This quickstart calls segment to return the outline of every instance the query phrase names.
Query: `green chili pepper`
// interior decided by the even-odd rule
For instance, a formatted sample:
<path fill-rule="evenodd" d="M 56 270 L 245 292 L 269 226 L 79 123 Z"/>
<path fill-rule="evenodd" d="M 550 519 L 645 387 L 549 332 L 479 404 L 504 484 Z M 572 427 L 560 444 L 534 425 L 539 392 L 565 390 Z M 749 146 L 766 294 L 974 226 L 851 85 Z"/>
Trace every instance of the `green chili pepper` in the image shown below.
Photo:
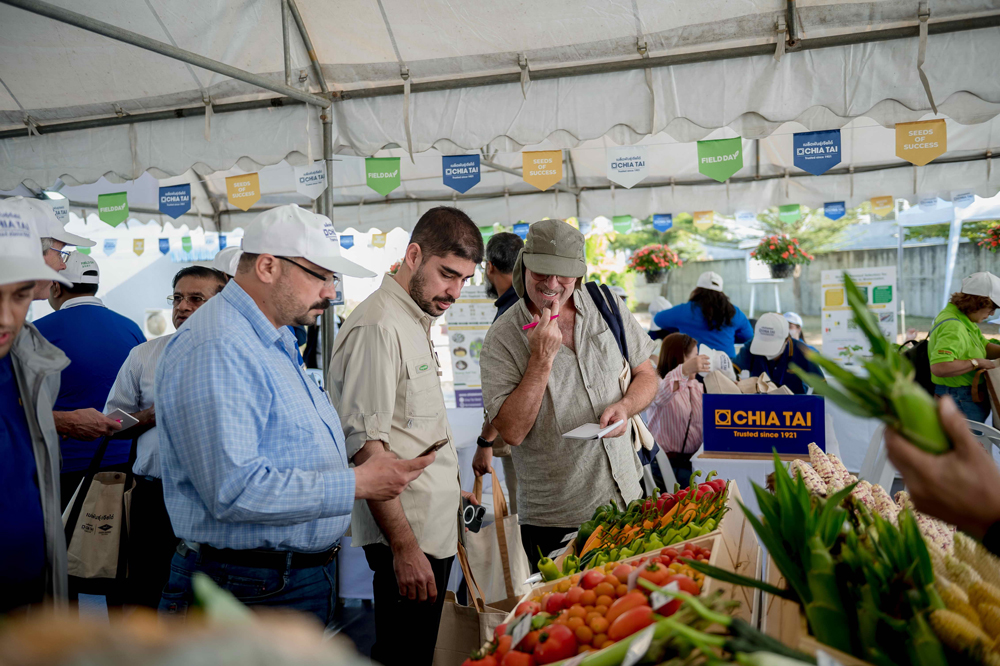
<path fill-rule="evenodd" d="M 675 543 L 680 540 L 679 537 L 677 528 L 671 528 L 667 530 L 665 537 L 665 543 L 668 545 Z"/>
<path fill-rule="evenodd" d="M 717 524 L 714 519 L 710 518 L 705 523 L 704 527 L 705 531 L 704 533 L 708 533 L 714 530 Z"/>
<path fill-rule="evenodd" d="M 618 548 L 613 548 L 609 554 L 609 561 L 617 561 L 622 558 L 620 558 L 620 552 Z"/>
<path fill-rule="evenodd" d="M 564 560 L 562 568 L 562 575 L 567 576 L 576 573 L 580 571 L 580 559 L 575 555 L 569 555 Z"/>
<path fill-rule="evenodd" d="M 648 550 L 657 550 L 661 549 L 666 546 L 662 541 L 658 533 L 652 533 L 649 538 L 649 546 Z"/>
<path fill-rule="evenodd" d="M 540 556 L 537 565 L 539 571 L 542 575 L 545 581 L 549 581 L 556 580 L 562 577 L 562 575 L 552 559 L 542 554 L 540 547 L 538 549 Z"/>
<path fill-rule="evenodd" d="M 620 551 L 620 558 L 625 559 L 629 558 L 635 555 L 635 550 L 631 548 L 627 547 L 623 547 Z"/>
<path fill-rule="evenodd" d="M 607 553 L 601 552 L 595 559 L 593 565 L 594 569 L 600 567 L 610 561 Z"/>

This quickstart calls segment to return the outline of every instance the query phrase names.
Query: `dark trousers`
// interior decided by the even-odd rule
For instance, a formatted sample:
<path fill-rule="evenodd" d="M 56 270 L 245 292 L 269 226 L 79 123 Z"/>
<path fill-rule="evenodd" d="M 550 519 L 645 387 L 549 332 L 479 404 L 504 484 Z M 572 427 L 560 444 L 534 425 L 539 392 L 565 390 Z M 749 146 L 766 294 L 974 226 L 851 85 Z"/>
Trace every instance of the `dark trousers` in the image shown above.
<path fill-rule="evenodd" d="M 174 534 L 164 502 L 162 480 L 137 477 L 132 496 L 130 510 L 129 556 L 127 587 L 127 599 L 129 603 L 156 609 L 159 605 L 163 589 L 169 577 L 171 560 L 179 542 Z"/>
<path fill-rule="evenodd" d="M 370 568 L 374 573 L 373 585 L 376 639 L 371 656 L 372 661 L 389 666 L 406 664 L 414 666 L 431 666 L 443 605 L 454 557 L 439 559 L 428 556 L 437 589 L 437 596 L 434 602 L 420 602 L 401 596 L 394 571 L 392 551 L 387 545 L 375 544 L 363 547 Z"/>
<path fill-rule="evenodd" d="M 533 573 L 538 572 L 537 563 L 541 556 L 547 556 L 555 550 L 564 550 L 568 542 L 563 542 L 563 538 L 578 528 L 549 527 L 526 525 L 520 525 L 522 543 Z M 539 556 L 539 548 L 541 553 Z"/>

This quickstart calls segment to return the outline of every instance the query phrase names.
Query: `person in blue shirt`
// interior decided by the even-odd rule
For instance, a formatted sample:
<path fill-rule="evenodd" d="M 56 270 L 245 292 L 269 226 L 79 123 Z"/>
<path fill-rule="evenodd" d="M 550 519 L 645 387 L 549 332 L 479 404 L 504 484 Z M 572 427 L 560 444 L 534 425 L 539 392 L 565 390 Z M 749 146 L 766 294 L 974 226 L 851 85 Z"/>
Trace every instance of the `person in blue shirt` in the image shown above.
<path fill-rule="evenodd" d="M 436 457 L 432 454 L 405 461 L 386 453 L 349 468 L 342 424 L 328 397 L 296 361 L 294 337 L 287 326 L 314 322 L 335 295 L 334 273 L 371 278 L 372 273 L 340 256 L 338 239 L 330 219 L 289 204 L 262 213 L 247 226 L 237 273 L 224 289 L 186 321 L 168 343 L 157 364 L 154 383 L 164 502 L 179 543 L 160 602 L 160 612 L 183 615 L 193 601 L 193 574 L 205 573 L 247 605 L 291 608 L 314 615 L 326 625 L 333 614 L 337 554 L 356 499 L 384 501 L 396 498 Z"/>
<path fill-rule="evenodd" d="M 790 370 L 789 365 L 794 364 L 808 372 L 823 376 L 819 367 L 807 359 L 808 347 L 802 342 L 789 336 L 789 322 L 779 313 L 766 313 L 757 320 L 754 330 L 754 337 L 750 344 L 744 346 L 734 360 L 739 372 L 746 369 L 753 378 L 766 372 L 769 378 L 778 386 L 786 386 L 795 394 L 806 394 L 809 388 L 801 379 Z"/>
<path fill-rule="evenodd" d="M 688 302 L 658 312 L 652 321 L 661 329 L 671 329 L 686 334 L 712 349 L 723 352 L 732 359 L 735 355 L 735 344 L 748 342 L 753 336 L 753 329 L 744 313 L 737 307 L 733 305 L 723 291 L 723 279 L 715 272 L 703 272 L 699 278 Z"/>
<path fill-rule="evenodd" d="M 54 409 L 58 413 L 94 410 L 93 418 L 110 422 L 107 427 L 112 428 L 116 423 L 101 414 L 119 370 L 132 348 L 147 341 L 139 326 L 129 319 L 109 309 L 95 296 L 99 286 L 99 268 L 94 258 L 73 251 L 67 258 L 63 276 L 73 284 L 69 288 L 54 282 L 50 289 L 49 304 L 57 311 L 38 320 L 35 325 L 43 336 L 67 355 L 72 364 L 62 373 L 60 391 Z M 56 420 L 57 429 L 64 436 L 61 442 L 62 460 L 61 479 L 62 501 L 65 508 L 82 479 L 100 443 L 99 437 L 108 432 L 89 433 L 85 431 L 62 429 L 61 422 L 73 415 L 61 415 Z M 131 444 L 130 438 L 110 442 L 101 468 L 124 472 Z"/>

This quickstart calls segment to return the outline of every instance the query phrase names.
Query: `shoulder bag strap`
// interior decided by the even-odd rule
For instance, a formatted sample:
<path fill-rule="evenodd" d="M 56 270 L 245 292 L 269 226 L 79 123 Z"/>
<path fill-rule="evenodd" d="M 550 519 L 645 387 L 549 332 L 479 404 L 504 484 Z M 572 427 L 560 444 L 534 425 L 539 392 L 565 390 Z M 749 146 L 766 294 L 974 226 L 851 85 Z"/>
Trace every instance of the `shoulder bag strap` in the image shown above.
<path fill-rule="evenodd" d="M 77 521 L 94 476 L 98 471 L 112 436 L 106 436 L 102 440 L 95 453 L 82 480 L 64 529 L 67 547 L 76 528 Z"/>
<path fill-rule="evenodd" d="M 956 318 L 950 318 L 941 321 L 934 325 L 930 331 L 925 339 L 929 341 L 931 334 L 941 325 L 947 322 L 952 321 L 960 321 Z"/>
<path fill-rule="evenodd" d="M 506 593 L 507 598 L 514 596 L 514 587 L 511 572 L 508 544 L 506 537 L 506 527 L 503 520 L 509 515 L 507 504 L 500 483 L 495 474 L 491 474 L 492 480 L 492 493 L 496 531 L 498 542 Z"/>
<path fill-rule="evenodd" d="M 624 338 L 624 332 L 621 323 L 621 316 L 616 307 L 613 313 L 609 304 L 615 304 L 613 296 L 606 285 L 599 287 L 595 282 L 589 282 L 585 285 L 602 318 L 608 326 L 623 356 L 627 359 L 627 344 Z"/>

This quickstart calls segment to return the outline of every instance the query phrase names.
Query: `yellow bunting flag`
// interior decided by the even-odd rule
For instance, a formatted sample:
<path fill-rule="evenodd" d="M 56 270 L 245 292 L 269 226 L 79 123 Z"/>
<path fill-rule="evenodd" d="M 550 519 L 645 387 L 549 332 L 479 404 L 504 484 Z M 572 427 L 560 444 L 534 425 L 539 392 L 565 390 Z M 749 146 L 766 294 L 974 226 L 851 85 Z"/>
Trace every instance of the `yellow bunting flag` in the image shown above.
<path fill-rule="evenodd" d="M 894 210 L 894 198 L 891 196 L 881 196 L 877 197 L 873 197 L 870 199 L 872 211 L 875 215 L 883 217 L 887 215 Z"/>
<path fill-rule="evenodd" d="M 699 211 L 693 213 L 693 223 L 696 228 L 700 230 L 705 230 L 711 227 L 714 223 L 714 211 L 710 210 L 711 211 Z"/>
<path fill-rule="evenodd" d="M 378 234 L 372 234 L 372 246 L 379 248 L 384 248 L 386 244 L 387 234 L 385 233 Z"/>
<path fill-rule="evenodd" d="M 133 250 L 135 254 L 141 256 L 144 251 L 144 239 L 133 239 Z"/>
<path fill-rule="evenodd" d="M 522 175 L 525 182 L 543 191 L 548 189 L 560 181 L 563 176 L 562 153 L 561 149 L 551 151 L 536 151 L 522 152 Z"/>
<path fill-rule="evenodd" d="M 261 198 L 260 192 L 259 177 L 258 172 L 249 174 L 227 177 L 226 181 L 228 200 L 232 205 L 242 210 L 246 211 Z"/>
<path fill-rule="evenodd" d="M 896 156 L 918 166 L 923 166 L 943 154 L 947 151 L 947 127 L 944 119 L 931 120 L 896 124 Z"/>

